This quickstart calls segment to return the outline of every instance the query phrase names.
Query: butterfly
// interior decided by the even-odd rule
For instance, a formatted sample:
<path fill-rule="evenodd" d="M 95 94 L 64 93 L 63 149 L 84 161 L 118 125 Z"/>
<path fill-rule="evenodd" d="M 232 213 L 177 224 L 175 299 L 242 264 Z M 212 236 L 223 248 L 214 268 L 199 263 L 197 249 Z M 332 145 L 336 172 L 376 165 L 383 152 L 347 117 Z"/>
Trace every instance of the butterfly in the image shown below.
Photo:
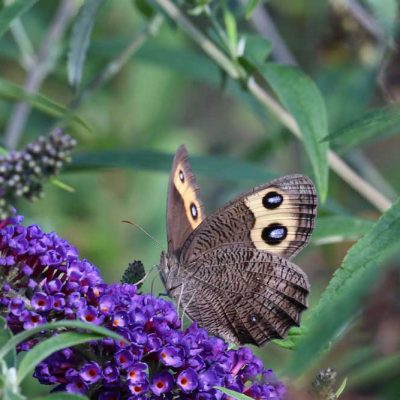
<path fill-rule="evenodd" d="M 306 309 L 309 284 L 306 274 L 296 265 L 290 261 L 306 244 L 313 230 L 317 206 L 316 188 L 308 177 L 300 175 L 288 175 L 256 187 L 231 201 L 207 218 L 199 195 L 199 188 L 189 162 L 186 147 L 182 144 L 175 154 L 169 181 L 167 204 L 167 227 L 168 251 L 161 254 L 160 275 L 169 295 L 181 306 L 185 314 L 209 332 L 235 344 L 252 344 L 260 346 L 270 340 L 284 337 L 291 326 L 299 326 L 301 313 Z"/>

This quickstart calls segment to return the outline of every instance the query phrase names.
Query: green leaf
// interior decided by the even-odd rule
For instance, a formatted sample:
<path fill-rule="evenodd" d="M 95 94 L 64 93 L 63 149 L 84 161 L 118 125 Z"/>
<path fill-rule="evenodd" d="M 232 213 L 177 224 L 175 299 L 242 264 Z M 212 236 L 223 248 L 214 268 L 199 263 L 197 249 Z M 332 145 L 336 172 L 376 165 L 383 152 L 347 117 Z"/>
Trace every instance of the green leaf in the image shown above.
<path fill-rule="evenodd" d="M 134 0 L 134 3 L 137 9 L 145 18 L 149 20 L 154 16 L 155 12 L 154 8 L 153 8 L 147 0 Z"/>
<path fill-rule="evenodd" d="M 356 119 L 347 124 L 327 137 L 331 142 L 340 152 L 344 152 L 368 142 L 376 138 L 378 139 L 389 135 L 400 133 L 400 106 L 391 106 L 367 111 Z"/>
<path fill-rule="evenodd" d="M 101 6 L 104 4 L 105 0 L 86 0 L 80 9 L 72 30 L 70 42 L 70 51 L 68 55 L 68 77 L 70 85 L 76 88 L 81 84 L 82 72 L 90 40 L 92 30 L 95 23 L 98 12 Z"/>
<path fill-rule="evenodd" d="M 392 36 L 395 32 L 396 26 L 396 22 L 398 15 L 398 5 L 396 0 L 365 0 L 368 4 L 377 20 L 383 28 L 387 36 Z"/>
<path fill-rule="evenodd" d="M 6 321 L 3 317 L 0 317 L 0 348 L 6 345 L 9 340 L 13 337 L 12 333 L 8 327 Z M 0 358 L 4 357 L 4 361 L 5 361 L 8 368 L 15 367 L 16 365 L 16 351 L 15 347 L 10 349 L 8 353 L 4 356 Z"/>
<path fill-rule="evenodd" d="M 13 21 L 31 8 L 38 0 L 16 0 L 8 6 L 4 6 L 0 13 L 0 37 L 4 35 L 5 32 L 9 29 L 10 25 Z"/>
<path fill-rule="evenodd" d="M 328 142 L 321 140 L 327 137 L 328 132 L 326 111 L 323 98 L 314 82 L 298 69 L 286 66 L 268 63 L 261 68 L 264 77 L 270 85 L 277 95 L 282 103 L 297 122 L 302 134 L 303 143 L 310 160 L 313 167 L 314 174 L 321 201 L 324 202 L 327 196 L 328 186 L 328 162 L 327 158 L 328 146 Z"/>
<path fill-rule="evenodd" d="M 320 298 L 319 302 L 311 312 L 305 324 L 307 335 L 298 343 L 298 347 L 289 365 L 288 372 L 292 375 L 306 372 L 307 368 L 321 356 L 323 351 L 337 338 L 359 311 L 363 299 L 381 274 L 385 271 L 384 264 L 398 249 L 397 239 L 400 234 L 400 198 L 394 205 L 386 212 L 382 216 L 364 236 L 350 249 L 341 266 L 335 273 L 328 286 Z"/>
<path fill-rule="evenodd" d="M 45 397 L 43 397 L 32 399 L 35 400 L 87 400 L 88 398 L 84 396 L 79 395 L 70 393 L 58 392 L 49 395 Z"/>
<path fill-rule="evenodd" d="M 151 63 L 151 64 L 171 70 L 180 75 L 182 79 L 190 79 L 209 84 L 217 87 L 221 85 L 221 72 L 219 68 L 203 54 L 185 49 L 181 49 L 164 45 L 162 46 L 153 41 L 149 41 L 136 53 L 135 60 L 139 62 Z M 235 81 L 230 81 L 227 86 L 226 93 L 233 96 L 254 111 L 255 114 L 261 118 L 265 118 L 267 114 L 264 108 L 259 104 L 257 100 L 248 93 L 244 91 L 241 85 Z M 106 40 L 99 42 L 94 41 L 91 47 L 90 52 L 92 56 L 108 57 L 112 58 L 128 44 L 129 39 L 121 39 L 117 41 Z"/>
<path fill-rule="evenodd" d="M 58 328 L 81 329 L 100 335 L 104 337 L 108 337 L 112 338 L 116 340 L 120 340 L 125 341 L 125 339 L 119 335 L 103 327 L 92 324 L 88 324 L 78 320 L 65 320 L 39 325 L 34 328 L 24 331 L 12 337 L 5 345 L 0 348 L 0 359 L 12 349 L 16 347 L 20 343 L 26 340 L 30 337 L 40 332 L 47 330 L 58 329 Z"/>
<path fill-rule="evenodd" d="M 67 191 L 65 192 L 73 193 L 76 191 L 75 188 L 59 180 L 59 179 L 54 178 L 49 181 L 53 184 L 53 185 L 58 187 L 61 189 Z"/>
<path fill-rule="evenodd" d="M 342 216 L 330 216 L 328 217 L 321 217 L 317 219 L 317 225 L 312 235 L 312 242 L 316 245 L 341 242 L 348 240 L 354 240 L 365 234 L 374 224 L 374 222 L 370 220 L 366 220 L 352 217 Z"/>
<path fill-rule="evenodd" d="M 17 382 L 20 384 L 26 376 L 32 372 L 35 366 L 52 354 L 62 349 L 95 340 L 101 339 L 104 335 L 90 333 L 67 332 L 56 335 L 39 343 L 26 353 L 19 365 L 17 373 Z"/>
<path fill-rule="evenodd" d="M 2 400 L 24 400 L 28 399 L 24 396 L 20 394 L 15 393 L 9 388 L 5 388 Z"/>
<path fill-rule="evenodd" d="M 244 34 L 245 42 L 245 47 L 244 56 L 252 63 L 256 66 L 259 67 L 265 64 L 267 58 L 271 52 L 272 48 L 271 42 L 258 35 L 254 34 Z"/>
<path fill-rule="evenodd" d="M 349 387 L 364 387 L 367 385 L 372 385 L 375 383 L 384 381 L 392 377 L 394 378 L 399 376 L 400 370 L 400 353 L 398 353 L 375 359 L 377 358 L 372 358 L 361 364 L 359 368 L 353 367 L 349 376 Z"/>
<path fill-rule="evenodd" d="M 229 7 L 224 7 L 224 13 L 223 11 L 224 21 L 225 27 L 230 46 L 231 52 L 231 53 L 236 55 L 237 46 L 238 38 L 237 31 L 236 20 L 233 14 L 228 8 Z"/>
<path fill-rule="evenodd" d="M 341 384 L 337 390 L 335 394 L 337 400 L 339 398 L 344 391 L 346 387 L 348 379 L 347 377 L 345 378 L 344 378 Z"/>
<path fill-rule="evenodd" d="M 22 87 L 6 80 L 0 78 L 0 98 L 10 101 L 27 101 L 32 107 L 45 114 L 55 118 L 61 118 L 68 114 L 68 110 L 62 105 L 49 99 L 49 98 L 40 94 L 27 94 Z M 82 135 L 92 131 L 92 129 L 83 119 L 78 116 L 72 116 L 68 118 L 68 127 L 77 134 Z"/>
<path fill-rule="evenodd" d="M 248 19 L 250 19 L 251 18 L 253 13 L 258 5 L 261 1 L 262 0 L 248 0 L 248 2 L 246 6 L 245 14 L 245 18 Z"/>
<path fill-rule="evenodd" d="M 292 327 L 289 331 L 286 338 L 284 339 L 276 339 L 271 342 L 282 348 L 289 350 L 293 350 L 296 348 L 296 344 L 298 341 L 299 337 L 304 336 L 305 334 L 305 329 L 302 327 Z"/>
<path fill-rule="evenodd" d="M 234 399 L 241 400 L 254 400 L 254 399 L 248 396 L 238 392 L 226 388 L 224 387 L 216 386 L 213 388 L 217 389 L 226 394 Z"/>
<path fill-rule="evenodd" d="M 67 171 L 74 170 L 80 170 L 117 167 L 120 168 L 133 168 L 156 171 L 170 172 L 173 155 L 154 151 L 140 150 L 127 151 L 121 150 L 108 150 L 106 151 L 99 151 L 76 153 L 73 156 L 72 163 L 65 167 Z M 235 181 L 246 181 L 254 183 L 264 182 L 270 179 L 277 177 L 277 173 L 269 171 L 264 168 L 251 163 L 231 158 L 212 156 L 197 156 L 191 155 L 190 158 L 194 171 L 198 174 Z"/>

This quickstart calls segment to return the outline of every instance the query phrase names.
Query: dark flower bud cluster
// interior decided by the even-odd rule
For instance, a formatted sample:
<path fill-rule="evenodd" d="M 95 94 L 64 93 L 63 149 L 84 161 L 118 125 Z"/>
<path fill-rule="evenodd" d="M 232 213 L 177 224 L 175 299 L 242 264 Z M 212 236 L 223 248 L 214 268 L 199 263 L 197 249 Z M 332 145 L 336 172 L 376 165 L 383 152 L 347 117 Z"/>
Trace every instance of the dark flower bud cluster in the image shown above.
<path fill-rule="evenodd" d="M 318 399 L 329 400 L 335 400 L 337 399 L 335 387 L 337 376 L 336 371 L 330 368 L 325 369 L 319 372 L 312 384 L 312 388 Z"/>
<path fill-rule="evenodd" d="M 27 145 L 23 151 L 13 151 L 4 156 L 0 156 L 0 218 L 4 219 L 11 214 L 17 198 L 23 197 L 31 201 L 33 201 L 43 196 L 43 183 L 50 178 L 59 174 L 64 164 L 70 161 L 70 154 L 76 143 L 75 139 L 64 133 L 61 129 L 56 129 L 47 137 L 40 137 L 35 141 Z"/>
<path fill-rule="evenodd" d="M 129 263 L 128 268 L 125 270 L 121 279 L 121 282 L 124 283 L 134 284 L 139 288 L 141 287 L 143 279 L 145 278 L 145 271 L 143 263 L 140 261 L 136 260 L 131 263 Z"/>
<path fill-rule="evenodd" d="M 53 233 L 45 233 L 36 225 L 24 227 L 19 216 L 0 222 L 0 310 L 14 333 L 48 322 L 65 319 L 77 319 L 109 328 L 127 339 L 128 343 L 111 339 L 104 339 L 57 352 L 37 366 L 34 375 L 42 384 L 57 385 L 55 390 L 85 394 L 91 399 L 109 400 L 114 399 L 166 399 L 229 399 L 214 386 L 222 386 L 245 394 L 255 399 L 282 399 L 285 391 L 283 384 L 278 381 L 271 370 L 265 370 L 260 360 L 246 348 L 232 349 L 221 339 L 209 336 L 206 331 L 193 324 L 185 331 L 180 330 L 180 319 L 171 303 L 146 294 L 138 294 L 134 285 L 124 284 L 109 285 L 103 282 L 96 268 L 86 260 L 79 259 L 76 249 Z M 19 351 L 28 350 L 40 340 L 40 336 L 21 344 Z"/>

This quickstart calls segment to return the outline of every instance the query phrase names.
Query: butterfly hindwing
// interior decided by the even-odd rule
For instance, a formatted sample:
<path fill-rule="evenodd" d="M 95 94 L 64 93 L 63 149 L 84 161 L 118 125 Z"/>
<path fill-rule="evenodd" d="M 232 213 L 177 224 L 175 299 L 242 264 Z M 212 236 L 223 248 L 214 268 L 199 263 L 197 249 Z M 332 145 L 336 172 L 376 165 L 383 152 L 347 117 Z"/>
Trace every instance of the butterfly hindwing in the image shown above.
<path fill-rule="evenodd" d="M 185 146 L 180 146 L 175 155 L 172 168 L 169 182 L 167 206 L 167 225 L 168 247 L 168 252 L 178 253 L 185 241 L 195 228 L 199 226 L 203 219 L 203 206 L 199 196 L 199 188 L 188 160 L 188 153 Z"/>
<path fill-rule="evenodd" d="M 250 247 L 222 245 L 217 248 L 206 251 L 198 258 L 185 266 L 182 272 L 183 284 L 172 294 L 181 299 L 182 306 L 191 319 L 196 320 L 202 326 L 210 332 L 220 336 L 234 343 L 249 343 L 260 345 L 269 340 L 276 338 L 282 338 L 290 327 L 299 325 L 301 312 L 307 308 L 307 299 L 309 284 L 305 273 L 293 263 L 276 255 Z"/>

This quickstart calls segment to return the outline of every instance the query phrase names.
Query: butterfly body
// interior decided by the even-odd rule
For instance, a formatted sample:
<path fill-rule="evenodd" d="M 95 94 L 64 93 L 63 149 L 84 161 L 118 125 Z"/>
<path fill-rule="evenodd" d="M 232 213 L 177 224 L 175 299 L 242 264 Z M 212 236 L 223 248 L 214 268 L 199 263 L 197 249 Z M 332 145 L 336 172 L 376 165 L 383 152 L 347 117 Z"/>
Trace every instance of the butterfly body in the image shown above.
<path fill-rule="evenodd" d="M 181 145 L 175 156 L 170 178 L 167 211 L 168 252 L 162 254 L 160 265 L 161 278 L 169 294 L 187 315 L 209 331 L 231 342 L 239 344 L 249 343 L 260 345 L 273 338 L 282 338 L 290 327 L 299 325 L 301 312 L 306 309 L 309 286 L 306 274 L 290 260 L 305 244 L 313 228 L 317 202 L 314 186 L 308 178 L 300 175 L 286 176 L 255 188 L 243 194 L 206 218 L 198 194 L 199 190 L 187 159 L 188 155 L 185 147 Z"/>

